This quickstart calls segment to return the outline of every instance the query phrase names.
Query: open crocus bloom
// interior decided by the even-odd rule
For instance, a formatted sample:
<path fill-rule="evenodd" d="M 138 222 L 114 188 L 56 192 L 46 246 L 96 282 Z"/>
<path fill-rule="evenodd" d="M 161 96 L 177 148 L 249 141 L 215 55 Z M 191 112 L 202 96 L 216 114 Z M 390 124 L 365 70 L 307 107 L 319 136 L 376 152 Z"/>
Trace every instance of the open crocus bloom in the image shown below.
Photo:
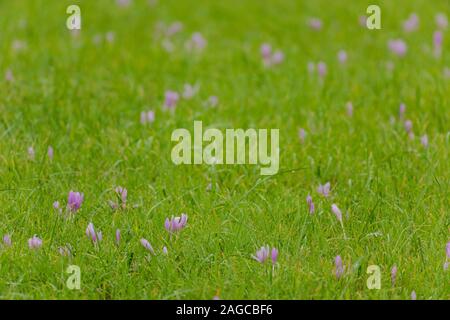
<path fill-rule="evenodd" d="M 407 50 L 407 46 L 405 42 L 403 40 L 399 39 L 393 39 L 395 40 L 390 40 L 388 43 L 389 50 L 396 55 L 400 57 L 404 56 L 406 54 Z"/>
<path fill-rule="evenodd" d="M 177 92 L 172 91 L 168 90 L 170 91 L 166 91 L 165 96 L 164 107 L 168 109 L 174 109 L 176 106 L 179 99 L 179 96 Z"/>
<path fill-rule="evenodd" d="M 170 218 L 166 218 L 164 226 L 167 231 L 172 233 L 178 231 L 182 229 L 186 226 L 188 217 L 187 216 L 187 215 L 183 213 L 181 216 L 182 217 L 177 217 L 169 219 Z"/>
<path fill-rule="evenodd" d="M 315 30 L 319 30 L 322 29 L 322 21 L 318 18 L 310 18 L 308 21 L 308 25 L 311 29 Z"/>
<path fill-rule="evenodd" d="M 340 256 L 341 255 L 339 255 L 335 257 L 335 274 L 337 279 L 341 278 L 344 273 L 344 267 L 342 259 Z"/>
<path fill-rule="evenodd" d="M 266 43 L 263 43 L 260 48 L 260 52 L 262 57 L 263 63 L 266 67 L 268 67 L 282 63 L 284 59 L 284 54 L 281 50 L 277 50 L 274 52 L 272 52 L 272 48 L 270 44 Z"/>
<path fill-rule="evenodd" d="M 263 246 L 257 251 L 255 256 L 252 256 L 255 260 L 261 263 L 263 263 L 269 258 L 269 254 L 273 264 L 275 264 L 277 260 L 278 254 L 278 249 L 274 248 L 271 250 L 269 246 Z"/>
<path fill-rule="evenodd" d="M 266 247 L 262 246 L 256 253 L 256 256 L 253 256 L 254 259 L 261 263 L 264 263 L 267 259 L 269 256 L 270 249 L 267 245 Z"/>
<path fill-rule="evenodd" d="M 416 31 L 419 25 L 419 17 L 416 15 L 418 14 L 412 13 L 406 21 L 404 21 L 403 26 L 404 31 L 409 32 Z"/>
<path fill-rule="evenodd" d="M 83 193 L 70 191 L 68 197 L 68 205 L 67 205 L 70 211 L 75 212 L 80 208 L 84 198 L 84 195 L 82 194 Z"/>
<path fill-rule="evenodd" d="M 28 244 L 30 249 L 37 249 L 41 247 L 42 245 L 42 240 L 35 235 L 33 237 L 28 240 Z"/>
<path fill-rule="evenodd" d="M 317 188 L 317 192 L 321 194 L 326 197 L 328 197 L 330 193 L 330 182 L 328 182 L 323 185 L 319 185 L 318 190 Z"/>
<path fill-rule="evenodd" d="M 201 50 L 205 48 L 207 44 L 207 42 L 206 40 L 201 33 L 197 32 L 196 32 L 192 34 L 191 38 L 186 44 L 187 48 L 192 50 L 193 49 L 197 50 Z"/>

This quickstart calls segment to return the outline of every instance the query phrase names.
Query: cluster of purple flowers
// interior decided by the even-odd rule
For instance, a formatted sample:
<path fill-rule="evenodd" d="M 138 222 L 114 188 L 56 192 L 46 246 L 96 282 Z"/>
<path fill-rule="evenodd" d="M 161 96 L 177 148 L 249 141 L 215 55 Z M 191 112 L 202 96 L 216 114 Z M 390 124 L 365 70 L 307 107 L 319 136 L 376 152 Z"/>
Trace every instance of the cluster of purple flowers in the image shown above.
<path fill-rule="evenodd" d="M 272 264 L 276 264 L 278 256 L 278 250 L 274 246 L 271 250 L 269 246 L 263 246 L 257 251 L 255 256 L 252 256 L 255 260 L 261 263 L 262 263 L 266 262 L 269 258 L 269 256 L 272 263 Z"/>

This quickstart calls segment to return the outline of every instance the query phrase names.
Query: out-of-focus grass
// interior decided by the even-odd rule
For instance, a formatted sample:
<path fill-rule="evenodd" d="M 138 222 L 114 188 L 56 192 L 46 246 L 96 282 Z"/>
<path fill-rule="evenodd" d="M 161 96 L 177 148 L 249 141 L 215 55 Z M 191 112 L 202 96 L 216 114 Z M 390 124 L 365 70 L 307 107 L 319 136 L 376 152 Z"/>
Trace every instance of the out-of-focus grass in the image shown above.
<path fill-rule="evenodd" d="M 10 68 L 15 78 L 13 82 L 0 79 L 0 235 L 11 234 L 13 246 L 0 249 L 0 292 L 2 298 L 53 298 L 146 299 L 211 298 L 217 293 L 221 298 L 356 299 L 408 299 L 413 289 L 421 299 L 448 299 L 450 273 L 444 271 L 445 245 L 449 238 L 449 80 L 443 77 L 443 68 L 450 66 L 448 32 L 444 32 L 443 56 L 437 60 L 431 53 L 436 13 L 450 13 L 448 1 L 380 1 L 383 30 L 369 31 L 357 23 L 370 3 L 365 1 L 161 1 L 155 6 L 136 0 L 123 9 L 111 1 L 18 1 L 0 2 L 0 75 Z M 205 126 L 221 128 L 280 128 L 281 167 L 277 176 L 263 177 L 256 166 L 174 166 L 170 159 L 172 130 L 182 127 L 192 130 L 193 120 L 202 120 Z M 200 83 L 200 91 L 193 99 L 180 101 L 174 114 L 161 110 L 166 89 L 181 91 L 185 83 Z M 51 205 L 56 199 L 65 204 L 69 189 L 85 193 L 82 209 L 70 220 L 61 219 Z M 166 53 L 154 31 L 158 22 L 182 21 L 184 29 L 173 37 L 174 52 Z M 259 48 L 264 41 L 285 52 L 285 62 L 268 70 L 262 65 Z M 250 257 L 264 243 L 280 249 L 278 266 L 261 265 Z M 65 27 L 67 5 L 79 3 L 82 13 L 82 31 L 75 37 Z M 187 212 L 188 227 L 171 240 L 163 226 L 165 217 Z M 114 212 L 107 206 L 117 184 L 129 189 L 129 209 Z M 366 289 L 366 268 L 373 263 L 382 269 L 382 290 Z M 72 263 L 81 267 L 81 291 L 67 290 L 65 269 Z M 183 43 L 197 30 L 209 41 L 203 53 L 189 53 Z M 387 41 L 393 38 L 403 38 L 409 47 L 405 58 L 397 58 L 387 50 Z M 407 104 L 406 118 L 412 120 L 416 140 L 410 141 L 397 115 L 400 102 Z M 329 70 L 323 82 L 306 70 L 308 61 L 325 61 Z M 99 247 L 94 247 L 83 232 L 90 221 L 105 235 Z M 414 11 L 421 17 L 418 32 L 404 33 L 401 23 Z M 335 255 L 341 255 L 349 271 L 338 281 L 333 273 Z M 148 127 L 138 123 L 141 110 L 155 109 L 156 121 Z M 336 202 L 344 213 L 345 237 L 329 206 Z M 45 242 L 40 250 L 30 251 L 26 240 L 36 233 Z M 331 180 L 332 194 L 330 200 L 318 196 L 316 187 Z M 306 24 L 309 17 L 320 17 L 325 25 L 321 31 L 310 30 Z M 138 242 L 143 237 L 150 241 L 158 254 L 151 257 Z M 73 249 L 73 258 L 61 257 L 57 247 L 69 244 Z M 217 108 L 205 108 L 204 101 L 213 94 L 220 98 Z M 317 212 L 310 217 L 305 199 L 311 193 Z M 338 64 L 337 52 L 343 48 L 349 55 L 345 66 Z M 390 284 L 390 267 L 399 266 L 396 286 Z M 114 232 L 119 227 L 123 236 L 119 247 L 114 246 Z M 304 144 L 300 143 L 296 131 L 302 127 L 308 132 Z M 426 133 L 430 141 L 428 149 L 422 148 L 418 137 Z M 346 101 L 353 101 L 354 115 L 348 118 L 345 108 Z M 26 42 L 26 49 L 19 52 L 11 47 L 18 40 Z M 103 38 L 108 31 L 115 32 L 115 42 L 109 43 Z M 56 150 L 53 162 L 46 154 L 49 144 Z M 27 147 L 34 146 L 36 158 L 29 161 Z M 386 69 L 388 61 L 395 65 L 393 72 Z M 168 247 L 169 255 L 161 255 L 162 246 Z M 207 192 L 209 183 L 216 187 Z"/>

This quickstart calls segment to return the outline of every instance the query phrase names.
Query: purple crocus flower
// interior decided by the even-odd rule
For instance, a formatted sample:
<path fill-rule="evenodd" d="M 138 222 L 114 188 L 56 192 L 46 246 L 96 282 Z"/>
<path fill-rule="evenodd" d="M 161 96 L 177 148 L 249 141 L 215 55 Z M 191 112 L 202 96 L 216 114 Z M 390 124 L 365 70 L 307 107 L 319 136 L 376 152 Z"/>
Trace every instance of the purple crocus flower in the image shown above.
<path fill-rule="evenodd" d="M 433 37 L 434 53 L 436 57 L 440 57 L 442 53 L 443 38 L 443 34 L 442 31 L 439 30 L 434 32 Z"/>
<path fill-rule="evenodd" d="M 271 57 L 272 51 L 271 45 L 267 43 L 263 43 L 261 46 L 260 50 L 263 60 L 269 61 Z"/>
<path fill-rule="evenodd" d="M 326 75 L 327 71 L 327 67 L 325 63 L 321 61 L 317 63 L 317 70 L 320 77 L 322 78 Z"/>
<path fill-rule="evenodd" d="M 276 65 L 277 64 L 281 64 L 279 63 L 283 62 L 284 58 L 284 53 L 282 51 L 278 50 L 275 52 L 274 53 L 272 57 L 272 63 Z"/>
<path fill-rule="evenodd" d="M 189 50 L 196 49 L 194 50 L 200 51 L 204 49 L 206 47 L 207 43 L 206 39 L 204 38 L 200 32 L 197 32 L 193 33 L 190 39 L 186 44 L 186 46 L 188 49 Z"/>
<path fill-rule="evenodd" d="M 306 198 L 306 199 L 308 206 L 310 215 L 311 214 L 313 214 L 315 210 L 315 207 L 311 196 L 309 194 Z"/>
<path fill-rule="evenodd" d="M 405 42 L 403 40 L 399 39 L 393 39 L 388 42 L 388 47 L 391 52 L 396 55 L 400 57 L 402 57 L 406 54 L 407 50 L 407 46 Z"/>
<path fill-rule="evenodd" d="M 272 262 L 272 264 L 276 264 L 277 259 L 279 253 L 277 248 L 273 247 L 271 250 L 269 246 L 263 246 L 257 251 L 255 256 L 252 256 L 255 260 L 261 263 L 263 263 L 267 261 L 270 255 L 270 258 Z"/>
<path fill-rule="evenodd" d="M 171 233 L 173 233 L 181 230 L 186 226 L 188 217 L 186 214 L 182 213 L 181 217 L 177 217 L 169 219 L 170 218 L 166 218 L 165 223 L 164 225 L 166 230 Z"/>
<path fill-rule="evenodd" d="M 342 259 L 340 255 L 339 255 L 335 257 L 335 275 L 337 279 L 340 279 L 344 273 L 344 267 Z"/>
<path fill-rule="evenodd" d="M 148 240 L 147 240 L 143 238 L 141 238 L 140 241 L 141 245 L 146 249 L 153 254 L 155 254 L 155 253 L 151 245 Z"/>
<path fill-rule="evenodd" d="M 278 253 L 279 255 L 278 249 L 274 248 L 272 248 L 271 252 L 271 256 L 272 264 L 276 264 L 277 259 L 278 257 Z"/>
<path fill-rule="evenodd" d="M 406 111 L 406 105 L 403 103 L 401 103 L 399 107 L 399 118 L 402 119 L 403 119 L 404 115 Z"/>
<path fill-rule="evenodd" d="M 447 261 L 446 261 L 443 266 L 444 271 L 448 270 L 449 266 L 449 262 Z"/>
<path fill-rule="evenodd" d="M 163 254 L 166 255 L 168 254 L 168 250 L 166 246 L 164 246 L 162 250 Z"/>
<path fill-rule="evenodd" d="M 254 259 L 261 263 L 264 263 L 268 258 L 270 253 L 270 249 L 269 246 L 263 246 L 256 252 L 256 256 L 252 256 Z"/>
<path fill-rule="evenodd" d="M 392 286 L 394 286 L 396 282 L 396 279 L 398 270 L 396 265 L 394 265 L 391 270 L 391 280 Z"/>
<path fill-rule="evenodd" d="M 109 200 L 108 199 L 108 203 L 112 210 L 116 210 L 120 207 L 119 206 L 116 202 Z"/>
<path fill-rule="evenodd" d="M 446 245 L 446 255 L 449 260 L 450 258 L 450 240 Z"/>
<path fill-rule="evenodd" d="M 116 0 L 117 5 L 121 7 L 126 7 L 130 5 L 131 4 L 131 0 Z"/>
<path fill-rule="evenodd" d="M 155 118 L 155 114 L 153 110 L 149 110 L 151 111 L 142 111 L 140 115 L 140 120 L 141 124 L 152 123 L 154 122 Z"/>
<path fill-rule="evenodd" d="M 320 195 L 321 194 L 326 197 L 328 197 L 330 193 L 330 182 L 328 182 L 323 185 L 320 185 L 320 183 L 318 189 L 317 187 L 317 191 Z"/>
<path fill-rule="evenodd" d="M 172 222 L 173 218 L 169 220 L 169 218 L 166 218 L 164 225 L 165 229 L 169 232 L 172 232 Z"/>
<path fill-rule="evenodd" d="M 106 41 L 109 43 L 113 43 L 115 40 L 115 32 L 111 31 L 108 31 L 105 35 Z"/>
<path fill-rule="evenodd" d="M 169 38 L 170 37 L 181 31 L 183 28 L 183 24 L 181 22 L 177 21 L 175 22 L 173 22 L 167 29 L 166 34 Z"/>
<path fill-rule="evenodd" d="M 442 31 L 438 30 L 439 31 L 435 31 L 433 35 L 433 43 L 435 47 L 437 47 L 441 48 L 443 43 L 443 35 Z"/>
<path fill-rule="evenodd" d="M 94 244 L 102 240 L 102 236 L 101 232 L 96 233 L 94 226 L 92 222 L 90 222 L 86 230 L 86 234 L 91 240 Z"/>
<path fill-rule="evenodd" d="M 338 60 L 341 64 L 345 64 L 347 61 L 347 52 L 344 50 L 340 50 L 338 53 Z"/>
<path fill-rule="evenodd" d="M 117 229 L 115 235 L 116 245 L 119 245 L 120 243 L 121 238 L 121 234 L 120 229 Z"/>
<path fill-rule="evenodd" d="M 203 37 L 201 33 L 197 32 L 192 35 L 192 40 L 196 49 L 202 49 L 206 46 L 207 42 L 205 38 Z"/>
<path fill-rule="evenodd" d="M 413 132 L 412 131 L 413 124 L 411 120 L 406 120 L 404 124 L 404 127 L 407 133 Z"/>
<path fill-rule="evenodd" d="M 405 32 L 411 32 L 417 30 L 419 23 L 419 18 L 416 13 L 412 13 L 407 20 L 405 20 L 403 24 L 403 28 Z"/>
<path fill-rule="evenodd" d="M 51 145 L 50 147 L 49 145 L 48 149 L 47 154 L 50 160 L 53 160 L 54 155 L 54 151 Z"/>
<path fill-rule="evenodd" d="M 94 226 L 92 222 L 88 224 L 86 231 L 86 235 L 90 238 L 95 242 L 97 239 Z"/>
<path fill-rule="evenodd" d="M 12 245 L 11 236 L 7 234 L 3 236 L 3 242 L 4 246 L 9 247 Z"/>
<path fill-rule="evenodd" d="M 27 42 L 19 39 L 14 39 L 12 43 L 12 47 L 13 51 L 18 52 L 25 51 L 27 48 Z"/>
<path fill-rule="evenodd" d="M 349 117 L 353 116 L 353 106 L 352 102 L 348 101 L 350 102 L 347 102 L 346 106 L 347 114 Z"/>
<path fill-rule="evenodd" d="M 184 86 L 184 90 L 182 96 L 185 99 L 191 99 L 196 93 L 197 95 L 198 89 L 199 91 L 199 87 L 198 85 L 194 85 L 186 84 Z"/>
<path fill-rule="evenodd" d="M 360 26 L 365 27 L 367 27 L 367 17 L 364 15 L 360 15 L 358 19 L 358 21 L 360 25 Z"/>
<path fill-rule="evenodd" d="M 147 112 L 147 120 L 149 123 L 153 123 L 155 120 L 155 112 L 151 110 Z"/>
<path fill-rule="evenodd" d="M 443 30 L 447 28 L 448 24 L 448 21 L 446 15 L 443 13 L 438 13 L 435 17 L 435 21 L 438 27 L 439 28 Z"/>
<path fill-rule="evenodd" d="M 33 147 L 32 146 L 28 147 L 28 150 L 27 150 L 29 158 L 33 160 L 35 157 L 35 152 Z"/>
<path fill-rule="evenodd" d="M 14 77 L 13 73 L 11 69 L 7 69 L 5 73 L 5 80 L 8 82 L 12 82 L 14 81 Z"/>
<path fill-rule="evenodd" d="M 338 221 L 342 222 L 342 214 L 340 210 L 336 204 L 332 204 L 331 209 L 332 211 L 335 215 L 338 220 Z"/>
<path fill-rule="evenodd" d="M 175 109 L 176 106 L 179 99 L 179 96 L 177 92 L 171 91 L 170 90 L 165 92 L 165 98 L 164 107 L 168 109 Z"/>
<path fill-rule="evenodd" d="M 68 197 L 68 203 L 67 205 L 70 211 L 75 212 L 80 209 L 82 203 L 84 199 L 84 195 L 82 193 L 78 192 L 70 191 Z"/>
<path fill-rule="evenodd" d="M 428 146 L 428 137 L 426 134 L 422 136 L 420 140 L 422 145 L 423 145 L 424 148 L 427 148 Z"/>
<path fill-rule="evenodd" d="M 212 108 L 216 107 L 219 101 L 218 97 L 214 95 L 210 96 L 209 95 L 207 102 L 206 100 L 206 104 L 208 107 L 212 107 Z"/>
<path fill-rule="evenodd" d="M 140 114 L 140 120 L 141 124 L 146 124 L 147 120 L 147 116 L 145 111 L 142 111 Z"/>
<path fill-rule="evenodd" d="M 61 214 L 62 212 L 62 207 L 61 209 L 59 201 L 55 201 L 53 204 L 53 208 Z"/>
<path fill-rule="evenodd" d="M 70 249 L 66 246 L 62 246 L 64 247 L 58 247 L 58 252 L 59 252 L 61 256 L 70 256 L 71 254 Z"/>
<path fill-rule="evenodd" d="M 122 208 L 124 208 L 126 207 L 127 195 L 127 189 L 120 186 L 117 186 L 115 190 L 116 194 L 120 197 L 120 201 L 121 201 Z"/>
<path fill-rule="evenodd" d="M 312 30 L 316 30 L 317 31 L 322 29 L 322 21 L 318 18 L 310 18 L 308 21 L 308 25 Z"/>
<path fill-rule="evenodd" d="M 267 67 L 268 67 L 282 63 L 284 59 L 284 53 L 280 50 L 275 51 L 272 55 L 272 48 L 270 44 L 264 43 L 263 45 L 262 43 L 260 50 L 263 61 L 263 64 Z"/>
<path fill-rule="evenodd" d="M 411 300 L 416 300 L 417 298 L 416 292 L 413 290 L 411 293 Z"/>
<path fill-rule="evenodd" d="M 300 140 L 301 143 L 304 143 L 306 135 L 306 131 L 302 128 L 301 127 L 298 131 L 298 136 Z"/>
<path fill-rule="evenodd" d="M 28 240 L 28 244 L 30 249 L 39 249 L 42 245 L 42 240 L 38 237 L 35 234 L 33 237 Z"/>

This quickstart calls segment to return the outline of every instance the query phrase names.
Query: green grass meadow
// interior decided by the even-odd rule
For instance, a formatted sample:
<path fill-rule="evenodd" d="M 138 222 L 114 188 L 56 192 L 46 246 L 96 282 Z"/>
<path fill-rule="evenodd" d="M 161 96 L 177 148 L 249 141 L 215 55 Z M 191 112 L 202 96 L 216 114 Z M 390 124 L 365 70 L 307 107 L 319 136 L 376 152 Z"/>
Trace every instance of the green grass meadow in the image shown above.
<path fill-rule="evenodd" d="M 446 245 L 450 240 L 450 76 L 450 28 L 443 30 L 442 56 L 433 56 L 433 33 L 438 29 L 434 17 L 440 12 L 450 17 L 450 4 L 448 0 L 376 1 L 381 9 L 381 30 L 370 30 L 360 25 L 359 18 L 374 1 L 214 0 L 134 0 L 127 6 L 117 5 L 116 1 L 36 0 L 0 0 L 0 236 L 10 235 L 12 245 L 0 244 L 0 299 L 212 299 L 215 295 L 223 299 L 410 299 L 413 290 L 419 299 L 450 299 L 450 270 L 445 270 Z M 194 120 L 203 120 L 203 128 L 276 128 L 280 130 L 280 168 L 276 175 L 262 176 L 258 165 L 174 165 L 171 159 L 173 129 L 186 128 L 192 132 Z M 172 90 L 181 94 L 186 83 L 199 84 L 199 92 L 189 100 L 180 97 L 174 112 L 163 109 L 165 91 Z M 70 190 L 82 192 L 85 198 L 79 210 L 67 218 L 52 207 L 59 200 L 64 212 Z M 284 62 L 267 68 L 263 63 L 259 47 L 265 42 L 284 53 Z M 73 3 L 81 7 L 82 28 L 77 35 L 66 28 L 66 8 Z M 278 263 L 260 263 L 251 257 L 263 244 L 279 249 Z M 187 213 L 187 227 L 172 236 L 164 229 L 164 220 Z M 366 284 L 368 265 L 379 265 L 381 272 L 381 289 L 369 290 Z M 71 290 L 66 286 L 68 265 L 81 267 L 81 290 Z M 172 52 L 166 50 L 160 28 L 181 21 L 183 29 L 170 37 Z M 185 44 L 194 32 L 200 32 L 208 43 L 202 51 L 188 50 Z M 128 189 L 127 208 L 113 210 L 107 201 L 117 201 L 116 186 Z M 400 58 L 388 50 L 388 40 L 401 38 L 408 46 L 406 55 Z M 406 33 L 401 25 L 414 12 L 421 19 L 417 31 Z M 94 245 L 84 231 L 91 221 L 103 235 L 102 241 Z M 308 71 L 308 62 L 326 62 L 327 72 L 323 78 Z M 343 277 L 335 278 L 335 257 L 340 254 L 346 268 Z M 140 124 L 140 113 L 149 110 L 155 111 L 154 123 Z M 35 234 L 44 241 L 39 249 L 30 249 L 27 241 Z M 318 185 L 331 182 L 330 197 L 322 197 L 317 191 Z M 314 16 L 322 20 L 322 30 L 311 30 L 307 21 Z M 409 138 L 403 124 L 407 118 L 413 122 L 414 139 Z M 336 203 L 343 213 L 342 226 L 330 209 Z M 139 241 L 147 238 L 156 254 L 149 253 Z M 348 53 L 347 63 L 341 64 L 337 56 L 340 49 Z M 316 210 L 310 215 L 306 199 L 311 194 Z M 219 98 L 215 108 L 207 103 L 210 95 Z M 391 267 L 399 268 L 394 285 L 391 280 Z M 400 103 L 407 105 L 403 120 L 399 118 Z M 70 255 L 60 255 L 59 247 L 70 247 Z M 347 114 L 346 103 L 353 102 L 353 116 Z M 300 127 L 307 133 L 302 143 L 297 134 Z M 426 133 L 429 141 L 426 148 L 419 141 Z M 121 230 L 120 244 L 115 243 L 116 228 Z M 50 145 L 54 150 L 53 160 L 46 153 Z M 26 150 L 34 148 L 34 159 Z M 165 245 L 169 254 L 161 253 Z"/>

